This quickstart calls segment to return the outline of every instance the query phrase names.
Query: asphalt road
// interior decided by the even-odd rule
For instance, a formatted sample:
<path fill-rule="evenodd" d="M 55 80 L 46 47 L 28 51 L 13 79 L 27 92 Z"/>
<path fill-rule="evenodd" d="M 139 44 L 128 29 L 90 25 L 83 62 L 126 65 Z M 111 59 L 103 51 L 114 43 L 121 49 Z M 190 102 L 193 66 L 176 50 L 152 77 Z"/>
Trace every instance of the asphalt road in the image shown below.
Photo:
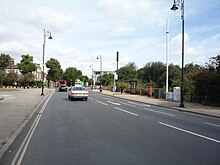
<path fill-rule="evenodd" d="M 220 165 L 220 119 L 192 114 L 130 101 L 103 95 L 91 92 L 88 101 L 83 101 L 79 100 L 73 101 L 68 101 L 66 92 L 55 92 L 47 103 L 47 106 L 40 111 L 35 123 L 30 132 L 23 143 L 23 147 L 19 148 L 14 158 L 14 164 L 31 165 L 49 165 L 96 164 L 143 164 L 164 165 L 181 164 Z"/>

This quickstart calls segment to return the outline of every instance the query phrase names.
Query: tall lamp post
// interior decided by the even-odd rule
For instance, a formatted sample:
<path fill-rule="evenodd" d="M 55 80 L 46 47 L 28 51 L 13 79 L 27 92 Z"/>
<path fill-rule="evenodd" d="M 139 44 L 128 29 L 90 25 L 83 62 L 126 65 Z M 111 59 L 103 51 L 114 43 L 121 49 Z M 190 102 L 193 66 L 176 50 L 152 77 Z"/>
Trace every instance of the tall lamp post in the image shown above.
<path fill-rule="evenodd" d="M 171 10 L 175 11 L 179 9 L 180 7 L 181 12 L 182 28 L 182 64 L 181 79 L 181 101 L 179 106 L 182 107 L 184 107 L 184 97 L 183 99 L 184 95 L 183 93 L 184 89 L 183 91 L 184 77 L 184 0 L 174 0 L 174 3 L 172 7 L 171 6 Z"/>
<path fill-rule="evenodd" d="M 44 61 L 45 51 L 46 37 L 48 37 L 48 39 L 53 39 L 51 35 L 51 32 L 49 31 L 45 31 L 45 30 L 44 28 L 43 35 L 43 67 L 42 82 L 42 93 L 41 94 L 43 97 L 44 93 Z"/>
<path fill-rule="evenodd" d="M 91 74 L 92 78 L 92 85 L 91 83 L 92 87 L 93 90 L 94 82 L 93 69 L 93 64 L 91 64 L 90 67 L 92 70 L 92 76 Z"/>
<path fill-rule="evenodd" d="M 100 92 L 102 92 L 102 83 L 101 78 L 102 74 L 101 76 L 102 68 L 102 55 L 98 55 L 97 58 L 98 59 L 100 59 Z"/>

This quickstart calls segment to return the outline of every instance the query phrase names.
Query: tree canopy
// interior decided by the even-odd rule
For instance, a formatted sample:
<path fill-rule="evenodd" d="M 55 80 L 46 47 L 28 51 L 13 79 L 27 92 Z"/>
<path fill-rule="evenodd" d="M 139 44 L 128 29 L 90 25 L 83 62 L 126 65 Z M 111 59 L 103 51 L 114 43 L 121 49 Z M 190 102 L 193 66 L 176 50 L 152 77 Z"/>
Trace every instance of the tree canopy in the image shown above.
<path fill-rule="evenodd" d="M 60 79 L 61 79 L 62 74 L 63 72 L 61 68 L 61 66 L 58 60 L 54 59 L 55 58 L 51 58 L 46 62 L 46 66 L 49 70 L 48 69 L 47 80 L 50 81 L 50 80 L 55 82 L 56 81 Z"/>
<path fill-rule="evenodd" d="M 2 54 L 0 54 L 0 55 L 0 70 L 4 70 L 6 67 L 10 66 L 11 62 L 12 64 L 13 58 L 10 57 L 10 55 Z"/>
<path fill-rule="evenodd" d="M 76 69 L 78 68 L 72 67 L 68 67 L 65 71 L 62 76 L 62 80 L 63 79 L 67 80 L 69 86 L 70 85 L 74 85 L 75 80 L 80 79 L 82 76 L 82 71 L 78 70 Z"/>
<path fill-rule="evenodd" d="M 33 63 L 33 56 L 32 56 L 28 54 L 26 55 L 21 55 L 22 59 L 21 59 L 20 63 L 17 64 L 19 69 L 22 74 L 25 74 L 30 73 L 34 71 L 36 71 L 37 68 L 35 63 Z"/>
<path fill-rule="evenodd" d="M 137 77 L 137 67 L 134 62 L 131 62 L 129 63 L 123 67 L 122 67 L 119 69 L 118 69 L 117 73 L 120 81 L 124 81 L 134 79 L 138 78 Z"/>

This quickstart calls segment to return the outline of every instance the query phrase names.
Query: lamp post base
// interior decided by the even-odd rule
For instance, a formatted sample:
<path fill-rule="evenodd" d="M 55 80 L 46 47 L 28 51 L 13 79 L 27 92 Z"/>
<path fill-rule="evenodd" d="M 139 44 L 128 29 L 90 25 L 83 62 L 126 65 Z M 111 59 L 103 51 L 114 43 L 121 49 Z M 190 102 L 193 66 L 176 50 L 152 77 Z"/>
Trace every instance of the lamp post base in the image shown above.
<path fill-rule="evenodd" d="M 41 96 L 44 96 L 44 93 L 41 93 Z"/>
<path fill-rule="evenodd" d="M 184 108 L 184 103 L 180 103 L 179 107 L 180 107 Z"/>

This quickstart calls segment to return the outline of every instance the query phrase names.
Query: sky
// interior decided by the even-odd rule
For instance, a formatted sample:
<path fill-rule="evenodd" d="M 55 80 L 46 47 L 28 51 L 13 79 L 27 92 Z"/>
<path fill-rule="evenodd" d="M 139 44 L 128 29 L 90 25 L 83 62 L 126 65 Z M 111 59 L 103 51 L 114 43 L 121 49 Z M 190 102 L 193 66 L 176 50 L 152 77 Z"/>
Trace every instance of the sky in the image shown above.
<path fill-rule="evenodd" d="M 96 71 L 100 71 L 100 60 L 96 57 L 102 55 L 102 71 L 115 71 L 117 66 L 116 59 L 116 52 L 119 51 L 119 68 L 124 66 L 130 62 L 134 62 L 139 69 L 149 62 L 161 62 L 166 63 L 166 39 L 169 39 L 169 63 L 181 65 L 182 57 L 181 53 L 182 35 L 181 9 L 175 12 L 170 10 L 173 4 L 173 0 L 61 0 L 0 0 L 1 11 L 0 12 L 0 53 L 8 54 L 15 59 L 15 63 L 19 63 L 21 59 L 21 54 L 31 54 L 34 58 L 34 62 L 42 65 L 43 47 L 43 29 L 52 33 L 53 40 L 46 39 L 45 52 L 45 61 L 54 58 L 59 61 L 63 70 L 69 67 L 75 67 L 90 78 L 92 74 L 92 68 Z M 185 31 L 184 64 L 192 63 L 202 65 L 209 61 L 209 57 L 214 57 L 220 54 L 220 1 L 214 0 L 201 1 L 197 0 L 192 1 L 184 0 L 184 13 Z M 165 35 L 167 30 L 170 35 Z"/>

